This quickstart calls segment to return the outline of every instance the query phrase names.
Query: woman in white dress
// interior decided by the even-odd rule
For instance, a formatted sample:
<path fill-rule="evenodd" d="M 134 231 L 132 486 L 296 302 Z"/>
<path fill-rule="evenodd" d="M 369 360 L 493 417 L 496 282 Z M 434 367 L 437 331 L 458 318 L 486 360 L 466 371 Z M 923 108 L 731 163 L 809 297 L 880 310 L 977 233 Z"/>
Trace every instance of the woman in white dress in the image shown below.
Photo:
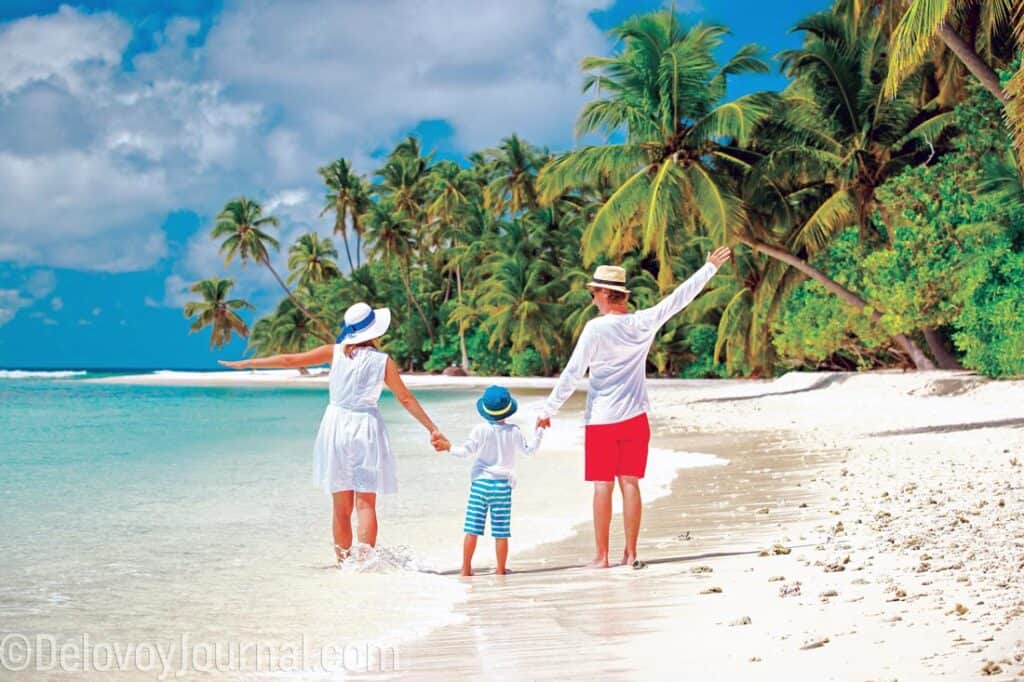
<path fill-rule="evenodd" d="M 333 534 L 337 558 L 344 561 L 351 549 L 352 535 L 351 515 L 354 508 L 358 515 L 358 541 L 375 547 L 377 533 L 376 500 L 377 494 L 392 494 L 397 492 L 396 462 L 378 406 L 379 395 L 386 384 L 400 404 L 429 431 L 432 445 L 440 452 L 451 446 L 402 381 L 397 365 L 388 355 L 377 348 L 377 341 L 389 328 L 391 316 L 388 308 L 372 309 L 365 303 L 357 303 L 346 310 L 344 326 L 336 344 L 325 345 L 311 351 L 238 361 L 219 361 L 222 365 L 236 369 L 253 368 L 297 368 L 330 363 L 329 386 L 329 403 L 323 416 L 314 446 L 313 482 L 333 497 Z"/>

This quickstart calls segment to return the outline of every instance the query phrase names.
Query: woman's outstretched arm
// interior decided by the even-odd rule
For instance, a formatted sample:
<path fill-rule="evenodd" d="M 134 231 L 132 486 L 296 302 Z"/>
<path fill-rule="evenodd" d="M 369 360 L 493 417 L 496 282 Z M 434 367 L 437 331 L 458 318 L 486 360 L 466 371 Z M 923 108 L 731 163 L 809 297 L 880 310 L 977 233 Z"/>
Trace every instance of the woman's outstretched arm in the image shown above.
<path fill-rule="evenodd" d="M 385 375 L 385 384 L 393 393 L 400 404 L 429 431 L 431 438 L 431 444 L 439 451 L 447 450 L 451 447 L 450 442 L 439 430 L 403 382 L 397 366 L 389 356 L 387 361 Z"/>
<path fill-rule="evenodd" d="M 274 355 L 263 358 L 255 358 L 238 361 L 217 361 L 222 365 L 234 369 L 259 368 L 298 368 L 331 363 L 333 358 L 334 344 L 328 344 L 307 352 L 299 353 Z"/>

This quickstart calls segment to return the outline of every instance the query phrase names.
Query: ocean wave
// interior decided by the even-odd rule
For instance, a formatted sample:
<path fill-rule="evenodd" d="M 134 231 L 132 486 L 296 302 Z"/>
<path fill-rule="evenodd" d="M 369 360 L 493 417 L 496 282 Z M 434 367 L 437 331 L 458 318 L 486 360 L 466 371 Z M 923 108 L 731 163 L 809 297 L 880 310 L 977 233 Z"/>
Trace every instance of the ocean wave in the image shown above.
<path fill-rule="evenodd" d="M 5 370 L 0 370 L 0 379 L 19 379 L 34 378 L 57 379 L 85 376 L 88 371 L 80 370 L 56 371 Z"/>

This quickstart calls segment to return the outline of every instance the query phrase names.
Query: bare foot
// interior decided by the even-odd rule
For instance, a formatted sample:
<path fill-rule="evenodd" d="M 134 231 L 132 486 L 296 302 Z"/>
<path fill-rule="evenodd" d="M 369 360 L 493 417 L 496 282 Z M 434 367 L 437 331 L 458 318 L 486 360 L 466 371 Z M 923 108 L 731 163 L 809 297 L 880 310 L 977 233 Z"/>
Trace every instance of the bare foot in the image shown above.
<path fill-rule="evenodd" d="M 627 566 L 631 566 L 636 560 L 636 555 L 624 554 L 623 559 L 620 565 Z"/>
<path fill-rule="evenodd" d="M 474 574 L 471 568 L 465 567 L 464 567 L 461 572 L 461 576 L 466 577 L 472 577 Z"/>
<path fill-rule="evenodd" d="M 506 569 L 507 568 L 501 567 L 497 569 L 496 570 L 495 574 L 498 575 L 506 575 L 510 572 Z"/>
<path fill-rule="evenodd" d="M 602 558 L 596 558 L 585 566 L 585 568 L 590 568 L 594 569 L 601 568 L 608 568 L 609 564 L 607 558 L 606 557 Z"/>

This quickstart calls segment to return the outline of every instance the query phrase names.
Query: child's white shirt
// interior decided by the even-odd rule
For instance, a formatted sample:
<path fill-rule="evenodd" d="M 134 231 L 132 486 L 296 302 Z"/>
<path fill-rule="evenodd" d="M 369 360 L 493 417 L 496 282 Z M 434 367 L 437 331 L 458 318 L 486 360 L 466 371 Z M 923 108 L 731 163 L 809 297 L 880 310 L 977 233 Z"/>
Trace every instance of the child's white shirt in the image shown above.
<path fill-rule="evenodd" d="M 481 423 L 476 426 L 463 446 L 451 448 L 451 454 L 458 457 L 475 457 L 471 473 L 471 481 L 482 478 L 507 480 L 513 489 L 516 484 L 515 468 L 517 455 L 522 454 L 528 456 L 534 454 L 539 448 L 543 433 L 542 429 L 536 429 L 531 440 L 527 440 L 519 427 L 515 424 L 501 423 Z"/>

